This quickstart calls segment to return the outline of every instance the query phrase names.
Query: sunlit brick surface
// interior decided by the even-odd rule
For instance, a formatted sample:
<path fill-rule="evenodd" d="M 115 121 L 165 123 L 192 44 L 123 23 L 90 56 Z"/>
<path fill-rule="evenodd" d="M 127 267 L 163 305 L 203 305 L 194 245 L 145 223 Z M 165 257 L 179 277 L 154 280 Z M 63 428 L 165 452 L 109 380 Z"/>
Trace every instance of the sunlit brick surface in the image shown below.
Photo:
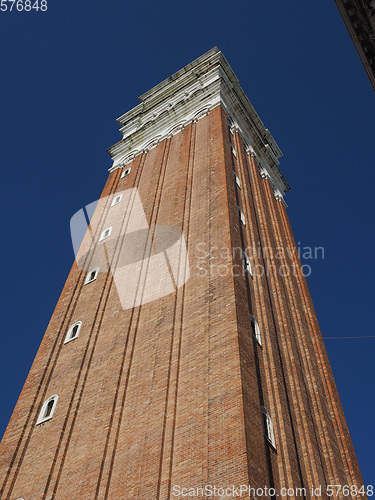
<path fill-rule="evenodd" d="M 232 257 L 232 248 L 294 246 L 293 237 L 283 203 L 275 198 L 268 179 L 262 178 L 254 158 L 246 152 L 239 133 L 230 133 L 225 112 L 219 105 L 208 114 L 134 159 L 129 176 L 121 179 L 121 168 L 111 172 L 101 198 L 136 187 L 149 225 L 175 226 L 181 230 L 187 250 L 190 276 L 185 284 L 153 301 L 124 310 L 111 272 L 100 272 L 94 282 L 84 285 L 88 267 L 81 269 L 74 263 L 1 444 L 1 499 L 41 500 L 142 499 L 173 499 L 173 487 L 226 486 L 248 484 L 256 488 L 306 487 L 306 498 L 312 498 L 311 486 L 334 484 L 361 484 L 361 477 L 305 279 L 300 274 L 283 277 L 274 268 L 267 277 L 232 271 L 242 268 L 242 257 L 238 252 Z M 53 418 L 41 425 L 35 425 L 43 402 L 53 394 L 60 395 Z M 260 406 L 266 407 L 273 421 L 277 451 L 265 441 Z M 104 203 L 95 215 L 98 231 L 104 231 L 110 204 Z M 76 321 L 83 321 L 78 338 L 64 345 L 68 327 Z M 257 318 L 262 336 L 262 347 L 251 333 L 250 314 Z M 272 265 L 272 257 L 251 256 L 252 267 Z M 284 265 L 300 265 L 296 256 L 286 254 Z M 237 204 L 245 215 L 246 226 L 239 221 Z M 236 171 L 242 187 L 236 185 L 232 170 Z M 232 155 L 230 142 L 237 152 Z"/>

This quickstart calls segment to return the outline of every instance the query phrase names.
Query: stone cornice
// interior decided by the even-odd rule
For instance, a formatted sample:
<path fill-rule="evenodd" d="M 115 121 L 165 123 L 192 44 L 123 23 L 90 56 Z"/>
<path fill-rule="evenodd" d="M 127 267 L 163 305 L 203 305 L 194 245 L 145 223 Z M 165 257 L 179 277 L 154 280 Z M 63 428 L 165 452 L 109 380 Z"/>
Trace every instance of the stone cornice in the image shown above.
<path fill-rule="evenodd" d="M 220 104 L 227 114 L 230 124 L 236 126 L 245 143 L 245 147 L 253 152 L 282 196 L 289 187 L 278 167 L 278 159 L 282 154 L 271 134 L 265 127 L 246 96 L 232 70 L 221 52 L 215 47 L 141 96 L 139 105 L 117 119 L 123 139 L 107 150 L 113 161 L 111 171 L 132 161 L 135 156 L 154 147 L 163 139 L 171 136 L 181 130 L 189 123 L 200 119 Z"/>

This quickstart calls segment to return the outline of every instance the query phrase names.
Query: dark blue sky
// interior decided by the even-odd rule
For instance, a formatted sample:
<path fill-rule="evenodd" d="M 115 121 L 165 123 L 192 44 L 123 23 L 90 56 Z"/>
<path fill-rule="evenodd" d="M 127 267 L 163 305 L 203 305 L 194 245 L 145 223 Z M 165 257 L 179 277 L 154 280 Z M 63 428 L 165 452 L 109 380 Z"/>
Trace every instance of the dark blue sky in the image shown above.
<path fill-rule="evenodd" d="M 115 119 L 138 103 L 137 97 L 215 45 L 222 50 L 254 107 L 284 153 L 280 167 L 292 188 L 286 197 L 296 240 L 303 246 L 325 246 L 325 258 L 313 262 L 309 284 L 323 334 L 328 337 L 373 335 L 374 285 L 374 127 L 375 105 L 373 91 L 333 0 L 316 0 L 312 2 L 270 0 L 206 1 L 95 1 L 48 0 L 48 12 L 0 12 L 1 110 L 2 224 L 3 300 L 0 364 L 1 397 L 0 436 L 4 431 L 74 258 L 69 233 L 69 219 L 76 211 L 99 197 L 111 163 L 106 149 L 121 138 Z M 375 339 L 327 340 L 326 345 L 365 483 L 374 484 L 374 365 Z"/>

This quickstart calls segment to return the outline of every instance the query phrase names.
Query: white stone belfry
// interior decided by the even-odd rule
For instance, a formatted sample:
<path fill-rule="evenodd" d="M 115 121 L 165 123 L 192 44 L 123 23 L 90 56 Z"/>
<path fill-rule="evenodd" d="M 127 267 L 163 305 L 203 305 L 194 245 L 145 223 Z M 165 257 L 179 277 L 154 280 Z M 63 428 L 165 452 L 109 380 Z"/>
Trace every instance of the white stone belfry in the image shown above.
<path fill-rule="evenodd" d="M 154 147 L 164 139 L 180 131 L 189 123 L 197 120 L 206 115 L 215 107 L 221 105 L 227 114 L 229 125 L 238 131 L 242 137 L 248 153 L 254 155 L 281 198 L 290 187 L 278 168 L 278 159 L 282 154 L 271 134 L 265 127 L 242 89 L 234 73 L 219 48 L 215 47 L 144 94 L 140 98 L 140 104 L 117 119 L 123 139 L 108 149 L 113 162 L 110 171 L 122 167 L 133 160 L 137 155 Z"/>

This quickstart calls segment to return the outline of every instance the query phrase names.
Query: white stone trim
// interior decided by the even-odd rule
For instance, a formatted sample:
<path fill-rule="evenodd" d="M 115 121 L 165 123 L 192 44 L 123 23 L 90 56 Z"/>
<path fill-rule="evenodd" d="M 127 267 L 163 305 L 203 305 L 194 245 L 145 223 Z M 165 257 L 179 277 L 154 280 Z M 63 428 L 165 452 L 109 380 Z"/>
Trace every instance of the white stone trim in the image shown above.
<path fill-rule="evenodd" d="M 77 321 L 68 328 L 68 331 L 65 338 L 64 343 L 65 344 L 70 342 L 78 337 L 82 326 L 82 321 Z M 77 326 L 78 326 L 74 336 L 72 336 L 73 329 Z"/>
<path fill-rule="evenodd" d="M 243 225 L 246 225 L 246 221 L 245 216 L 240 207 L 237 204 L 238 214 L 240 219 Z"/>
<path fill-rule="evenodd" d="M 181 131 L 185 128 L 185 121 L 182 121 L 182 122 L 175 125 L 167 132 L 167 137 L 171 138 L 172 136 Z"/>
<path fill-rule="evenodd" d="M 281 152 L 269 131 L 264 126 L 239 84 L 237 79 L 222 53 L 216 47 L 150 90 L 140 97 L 141 103 L 118 119 L 123 139 L 107 150 L 113 161 L 110 171 L 127 164 L 140 154 L 156 146 L 164 139 L 172 136 L 192 122 L 197 121 L 208 114 L 220 104 L 227 114 L 231 131 L 240 134 L 244 142 L 260 159 L 264 168 L 282 196 L 289 187 L 278 167 Z"/>
<path fill-rule="evenodd" d="M 91 283 L 96 280 L 99 271 L 99 267 L 98 267 L 91 269 L 87 274 L 84 285 Z M 90 277 L 95 271 L 95 275 L 94 277 L 90 279 Z"/>
<path fill-rule="evenodd" d="M 99 240 L 100 241 L 102 241 L 106 239 L 110 236 L 112 229 L 112 227 L 109 227 L 107 228 L 102 232 L 100 237 Z"/>
<path fill-rule="evenodd" d="M 50 397 L 44 402 L 44 403 L 40 412 L 37 420 L 36 425 L 43 423 L 52 419 L 54 413 L 56 408 L 57 402 L 59 397 L 58 395 L 54 395 Z M 46 412 L 48 404 L 50 401 L 54 401 L 50 414 L 48 416 L 44 416 Z"/>
<path fill-rule="evenodd" d="M 233 171 L 233 175 L 236 183 L 239 188 L 241 188 L 241 185 L 240 180 L 238 176 L 235 171 Z"/>
<path fill-rule="evenodd" d="M 269 173 L 255 153 L 250 149 L 252 148 L 249 148 L 245 151 L 253 157 L 256 164 L 258 168 L 260 174 L 263 179 L 267 179 L 270 182 L 272 190 L 274 195 L 277 200 L 282 202 L 285 207 L 287 207 L 286 202 L 285 204 L 284 198 L 273 177 L 271 177 Z"/>
<path fill-rule="evenodd" d="M 262 341 L 260 329 L 259 325 L 256 319 L 252 314 L 250 317 L 251 323 L 252 333 L 255 338 L 259 344 L 261 347 L 262 345 Z"/>
<path fill-rule="evenodd" d="M 122 194 L 116 194 L 118 195 L 114 195 L 113 200 L 111 204 L 111 208 L 112 207 L 116 205 L 120 202 L 122 198 Z"/>
<path fill-rule="evenodd" d="M 134 161 L 134 159 L 139 152 L 135 150 L 131 153 L 127 155 L 122 159 L 121 163 L 122 164 L 117 167 L 119 168 L 125 166 L 125 165 L 130 163 Z"/>
<path fill-rule="evenodd" d="M 155 147 L 160 143 L 164 136 L 160 135 L 155 138 L 154 138 L 141 148 L 143 152 L 147 153 L 150 150 L 154 147 Z"/>
<path fill-rule="evenodd" d="M 268 412 L 264 406 L 261 407 L 261 412 L 263 428 L 265 437 L 268 443 L 276 450 L 276 442 L 273 424 L 270 416 Z"/>
<path fill-rule="evenodd" d="M 122 173 L 120 179 L 121 177 L 121 179 L 126 177 L 130 174 L 131 170 L 131 167 L 129 167 L 125 169 L 124 170 Z"/>
<path fill-rule="evenodd" d="M 252 266 L 251 267 L 251 262 L 248 256 L 244 250 L 243 252 L 243 258 L 244 268 L 246 272 L 248 272 L 251 277 L 253 277 Z"/>

